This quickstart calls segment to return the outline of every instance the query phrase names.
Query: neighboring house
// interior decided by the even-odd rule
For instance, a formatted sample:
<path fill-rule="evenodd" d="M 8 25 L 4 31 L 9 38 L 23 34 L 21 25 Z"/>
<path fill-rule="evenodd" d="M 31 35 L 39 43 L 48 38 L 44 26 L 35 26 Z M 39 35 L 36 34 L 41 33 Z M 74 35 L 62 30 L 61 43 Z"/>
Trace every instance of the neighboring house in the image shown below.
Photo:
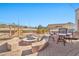
<path fill-rule="evenodd" d="M 73 28 L 74 24 L 70 22 L 66 23 L 60 24 L 50 24 L 47 26 L 50 32 L 51 31 L 58 31 L 60 27 L 61 28 L 65 28 L 70 29 L 75 29 Z"/>

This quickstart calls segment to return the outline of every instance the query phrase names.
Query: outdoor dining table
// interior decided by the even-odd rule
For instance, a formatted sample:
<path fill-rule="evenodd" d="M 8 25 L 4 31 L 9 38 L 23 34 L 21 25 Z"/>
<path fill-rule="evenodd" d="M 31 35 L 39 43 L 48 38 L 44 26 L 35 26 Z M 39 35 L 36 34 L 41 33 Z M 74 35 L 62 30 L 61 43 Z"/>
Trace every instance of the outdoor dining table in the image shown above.
<path fill-rule="evenodd" d="M 59 35 L 58 33 L 59 37 L 57 41 L 58 44 L 59 41 L 63 41 L 64 47 L 67 39 L 68 40 L 71 42 L 73 41 L 71 40 L 77 40 L 79 38 L 73 37 L 71 33 L 63 34 L 60 33 Z"/>

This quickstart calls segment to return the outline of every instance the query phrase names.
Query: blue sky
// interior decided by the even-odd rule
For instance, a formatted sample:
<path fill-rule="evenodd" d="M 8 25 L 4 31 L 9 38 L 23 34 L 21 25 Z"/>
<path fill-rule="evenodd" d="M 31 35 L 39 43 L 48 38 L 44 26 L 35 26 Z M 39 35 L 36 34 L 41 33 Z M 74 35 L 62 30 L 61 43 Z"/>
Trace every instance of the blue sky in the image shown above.
<path fill-rule="evenodd" d="M 75 23 L 75 9 L 79 8 L 79 4 L 72 4 L 64 3 L 66 4 L 62 3 L 64 4 L 60 3 L 38 3 L 40 4 L 36 3 L 38 4 L 31 3 L 27 3 L 23 4 L 25 3 L 21 3 L 17 4 L 19 3 L 14 4 L 10 3 L 5 3 L 7 4 L 3 3 L 5 4 L 0 4 L 0 23 L 4 23 L 9 24 L 14 23 L 18 24 L 18 19 L 20 24 L 20 25 L 35 26 L 41 25 L 46 26 L 49 24 L 62 23 L 72 22 Z"/>

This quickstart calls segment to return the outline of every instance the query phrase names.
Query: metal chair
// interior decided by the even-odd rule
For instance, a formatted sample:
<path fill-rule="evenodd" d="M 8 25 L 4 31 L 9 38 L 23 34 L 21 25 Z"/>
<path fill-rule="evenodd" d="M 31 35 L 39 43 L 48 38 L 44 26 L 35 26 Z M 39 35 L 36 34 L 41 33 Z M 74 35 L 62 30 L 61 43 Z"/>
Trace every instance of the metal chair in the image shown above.
<path fill-rule="evenodd" d="M 72 44 L 72 40 L 78 39 L 74 37 L 73 36 L 73 29 L 69 29 L 68 31 L 67 29 L 67 34 L 65 38 L 65 39 L 70 41 Z"/>
<path fill-rule="evenodd" d="M 50 33 L 49 39 L 53 39 L 54 42 L 55 40 L 54 35 L 56 34 L 54 33 Z"/>
<path fill-rule="evenodd" d="M 58 37 L 57 43 L 58 45 L 58 42 L 63 42 L 64 45 L 64 47 L 66 42 L 65 38 L 67 34 L 67 28 L 59 28 L 58 34 L 59 38 Z"/>

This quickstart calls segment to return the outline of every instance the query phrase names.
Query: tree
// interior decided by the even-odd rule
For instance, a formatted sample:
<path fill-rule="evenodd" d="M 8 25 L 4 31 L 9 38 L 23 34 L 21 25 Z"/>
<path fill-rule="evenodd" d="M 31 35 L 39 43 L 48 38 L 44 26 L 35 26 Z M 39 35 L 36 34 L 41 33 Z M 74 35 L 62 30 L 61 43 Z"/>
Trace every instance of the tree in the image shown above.
<path fill-rule="evenodd" d="M 48 32 L 47 28 L 42 26 L 43 25 L 39 25 L 37 29 L 37 33 L 39 34 L 43 34 L 47 32 Z"/>
<path fill-rule="evenodd" d="M 38 25 L 38 29 L 40 29 L 44 27 L 42 25 Z"/>

